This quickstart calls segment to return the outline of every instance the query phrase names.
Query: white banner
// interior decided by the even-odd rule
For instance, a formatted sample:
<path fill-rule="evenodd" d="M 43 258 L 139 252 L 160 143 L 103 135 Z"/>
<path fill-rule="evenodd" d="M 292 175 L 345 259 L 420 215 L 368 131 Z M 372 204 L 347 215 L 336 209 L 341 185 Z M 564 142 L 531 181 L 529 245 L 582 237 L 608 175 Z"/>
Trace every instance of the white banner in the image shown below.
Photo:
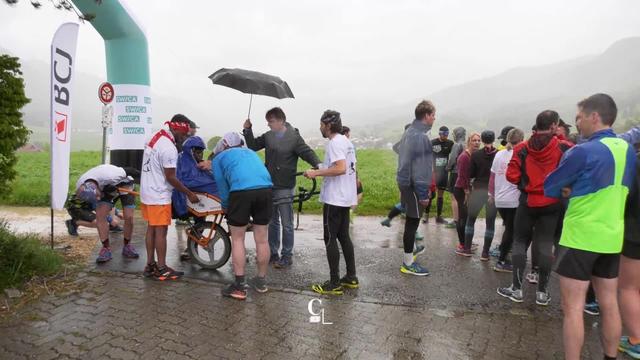
<path fill-rule="evenodd" d="M 50 150 L 51 160 L 51 209 L 62 210 L 68 194 L 69 178 L 70 149 L 72 117 L 72 110 L 74 70 L 77 39 L 79 25 L 75 23 L 65 23 L 59 27 L 53 38 L 51 46 L 51 86 L 50 90 L 51 102 L 50 113 L 51 125 Z"/>
<path fill-rule="evenodd" d="M 150 87 L 145 85 L 125 84 L 113 84 L 115 96 L 112 103 L 113 109 L 112 127 L 109 131 L 109 150 L 140 150 L 144 149 L 145 140 L 150 135 L 152 127 L 152 112 L 150 91 Z"/>

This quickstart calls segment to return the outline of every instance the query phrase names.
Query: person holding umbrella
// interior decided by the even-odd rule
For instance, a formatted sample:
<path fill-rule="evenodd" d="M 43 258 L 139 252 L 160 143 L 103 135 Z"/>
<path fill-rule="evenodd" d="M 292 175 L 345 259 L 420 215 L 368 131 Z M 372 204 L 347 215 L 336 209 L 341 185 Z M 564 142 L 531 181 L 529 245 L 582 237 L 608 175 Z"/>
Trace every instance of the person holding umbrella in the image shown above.
<path fill-rule="evenodd" d="M 269 224 L 268 236 L 270 249 L 270 258 L 269 263 L 273 264 L 275 268 L 289 268 L 292 264 L 292 252 L 294 244 L 293 205 L 292 199 L 295 191 L 297 166 L 298 158 L 302 159 L 316 169 L 320 161 L 314 151 L 308 146 L 295 128 L 286 121 L 286 116 L 282 108 L 276 107 L 266 112 L 265 119 L 270 130 L 255 138 L 253 133 L 251 120 L 247 119 L 244 124 L 243 134 L 249 149 L 256 151 L 265 149 L 265 164 L 273 182 L 273 215 Z M 280 227 L 282 223 L 282 247 L 280 257 L 278 253 L 281 244 L 280 237 Z"/>

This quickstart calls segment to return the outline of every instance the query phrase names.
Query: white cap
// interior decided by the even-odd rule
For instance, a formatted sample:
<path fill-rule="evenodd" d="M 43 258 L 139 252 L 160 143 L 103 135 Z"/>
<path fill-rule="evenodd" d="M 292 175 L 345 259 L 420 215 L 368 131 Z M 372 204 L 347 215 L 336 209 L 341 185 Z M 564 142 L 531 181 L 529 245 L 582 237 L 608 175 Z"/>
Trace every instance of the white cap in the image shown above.
<path fill-rule="evenodd" d="M 220 139 L 213 150 L 214 154 L 218 154 L 228 148 L 237 147 L 245 144 L 242 138 L 238 133 L 234 132 L 228 132 Z"/>

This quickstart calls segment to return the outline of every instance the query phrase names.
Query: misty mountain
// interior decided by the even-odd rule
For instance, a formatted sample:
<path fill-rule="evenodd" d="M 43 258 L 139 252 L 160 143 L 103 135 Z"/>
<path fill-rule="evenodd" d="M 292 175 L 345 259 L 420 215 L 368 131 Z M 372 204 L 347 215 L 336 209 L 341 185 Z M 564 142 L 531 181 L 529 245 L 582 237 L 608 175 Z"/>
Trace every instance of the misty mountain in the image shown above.
<path fill-rule="evenodd" d="M 576 103 L 588 95 L 598 92 L 610 93 L 619 105 L 619 123 L 640 120 L 640 37 L 621 39 L 600 54 L 585 56 L 570 60 L 541 66 L 515 68 L 491 77 L 472 81 L 438 91 L 425 97 L 432 100 L 438 109 L 437 126 L 446 125 L 452 127 L 461 125 L 473 130 L 492 129 L 497 132 L 505 125 L 509 124 L 528 130 L 533 124 L 538 113 L 546 109 L 555 109 L 570 125 L 574 120 Z M 354 137 L 394 140 L 398 139 L 404 125 L 412 119 L 414 107 L 421 98 L 395 105 L 378 104 L 377 108 L 371 108 L 350 115 L 345 121 L 352 128 Z M 76 73 L 73 130 L 82 134 L 83 142 L 74 142 L 74 149 L 99 148 L 101 129 L 100 121 L 101 105 L 97 98 L 97 87 L 104 80 L 92 74 Z M 33 101 L 24 108 L 25 123 L 35 131 L 34 139 L 46 139 L 49 111 L 49 66 L 47 62 L 23 61 L 22 66 L 27 95 Z M 176 113 L 176 109 L 189 108 L 188 97 L 158 95 L 152 91 L 154 114 Z M 318 137 L 317 128 L 300 128 L 304 136 Z"/>
<path fill-rule="evenodd" d="M 601 54 L 582 57 L 558 63 L 541 66 L 516 68 L 488 78 L 473 81 L 447 88 L 427 96 L 437 106 L 437 125 L 457 126 L 461 125 L 477 130 L 488 128 L 498 132 L 504 125 L 510 124 L 527 130 L 531 128 L 538 113 L 546 109 L 552 109 L 558 111 L 563 119 L 573 125 L 577 102 L 590 95 L 599 92 L 607 93 L 613 96 L 617 103 L 620 111 L 619 121 L 623 122 L 630 117 L 637 117 L 640 113 L 640 36 L 621 40 L 613 44 Z M 399 134 L 404 124 L 410 121 L 414 107 L 420 99 L 415 100 L 401 105 L 376 111 L 376 120 L 365 128 L 361 125 L 358 129 L 366 133 L 376 132 L 380 134 Z"/>

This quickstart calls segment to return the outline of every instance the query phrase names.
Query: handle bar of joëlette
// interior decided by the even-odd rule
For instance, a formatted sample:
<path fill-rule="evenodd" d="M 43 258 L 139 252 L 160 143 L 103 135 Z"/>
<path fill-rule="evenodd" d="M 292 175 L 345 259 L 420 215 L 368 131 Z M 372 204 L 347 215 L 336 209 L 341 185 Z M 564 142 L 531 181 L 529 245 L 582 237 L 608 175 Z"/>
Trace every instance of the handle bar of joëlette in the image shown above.
<path fill-rule="evenodd" d="M 310 191 L 303 187 L 298 187 L 298 194 L 277 198 L 273 200 L 273 204 L 277 205 L 289 203 L 297 203 L 296 225 L 294 229 L 298 230 L 299 226 L 300 215 L 304 201 L 311 199 L 314 195 L 318 195 L 319 191 L 316 190 L 317 186 L 316 178 L 312 179 L 311 178 L 312 184 Z M 299 172 L 295 176 L 300 176 L 304 173 Z"/>
<path fill-rule="evenodd" d="M 289 203 L 298 203 L 300 210 L 303 202 L 308 200 L 315 195 L 319 195 L 319 191 L 316 190 L 317 186 L 316 178 L 312 179 L 312 186 L 310 190 L 308 190 L 302 186 L 298 187 L 298 193 L 294 195 L 290 195 L 273 199 L 273 204 L 277 205 Z M 295 176 L 299 176 L 303 175 L 303 172 L 298 172 Z"/>
<path fill-rule="evenodd" d="M 315 178 L 311 179 L 312 183 L 311 191 L 301 187 L 298 188 L 298 194 L 273 199 L 273 203 L 276 205 L 290 202 L 291 204 L 296 202 L 300 203 L 308 200 L 315 195 L 319 195 L 319 191 L 316 191 L 317 187 L 317 183 Z M 128 193 L 139 197 L 139 192 L 130 189 L 118 187 L 117 190 L 119 192 Z M 299 176 L 303 175 L 303 172 L 298 172 L 295 176 Z"/>

